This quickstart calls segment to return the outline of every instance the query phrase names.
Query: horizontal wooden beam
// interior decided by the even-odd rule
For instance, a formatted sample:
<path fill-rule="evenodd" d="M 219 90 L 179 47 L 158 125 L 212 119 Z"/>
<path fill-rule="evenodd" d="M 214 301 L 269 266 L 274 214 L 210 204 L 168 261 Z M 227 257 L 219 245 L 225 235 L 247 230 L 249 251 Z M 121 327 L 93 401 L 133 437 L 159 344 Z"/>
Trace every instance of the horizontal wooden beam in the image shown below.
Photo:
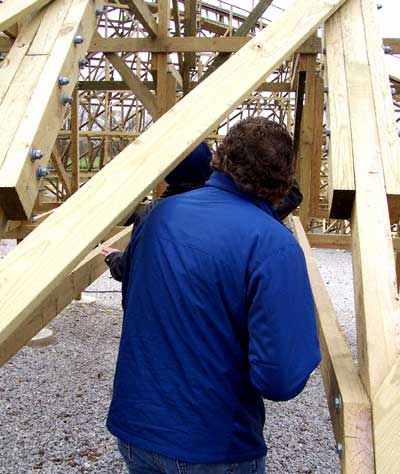
<path fill-rule="evenodd" d="M 52 1 L 53 0 L 3 0 L 0 4 L 0 31 L 6 30 L 10 27 L 24 19 L 29 14 L 33 13 Z"/>
<path fill-rule="evenodd" d="M 18 332 L 14 333 L 1 344 L 0 349 L 0 367 L 4 364 L 33 337 L 67 306 L 78 295 L 107 270 L 107 266 L 104 261 L 104 257 L 100 252 L 99 247 L 90 252 L 84 259 L 52 292 L 40 306 L 31 312 L 19 328 Z M 103 246 L 123 250 L 129 242 L 132 229 L 133 228 L 129 227 L 122 230 L 103 244 Z"/>
<path fill-rule="evenodd" d="M 186 52 L 236 52 L 243 46 L 249 42 L 252 38 L 248 36 L 246 37 L 172 37 L 151 39 L 149 38 L 109 38 L 97 37 L 90 43 L 89 52 L 144 52 L 163 53 Z M 307 54 L 319 52 L 321 47 L 321 41 L 313 38 L 296 49 L 295 51 Z"/>
<path fill-rule="evenodd" d="M 40 306 L 86 253 L 114 226 L 128 216 L 146 193 L 165 176 L 219 124 L 223 118 L 254 90 L 289 56 L 314 32 L 319 25 L 343 4 L 345 0 L 295 0 L 291 6 L 271 25 L 263 30 L 206 80 L 187 95 L 114 159 L 49 217 L 33 232 L 0 262 L 0 346 L 18 332 L 35 309 Z"/>
<path fill-rule="evenodd" d="M 317 233 L 307 233 L 307 237 L 311 247 L 315 248 L 336 249 L 344 249 L 351 250 L 352 246 L 352 238 L 350 234 L 337 234 L 331 233 L 327 234 Z M 400 238 L 396 238 L 392 238 L 393 246 L 393 250 L 400 253 Z"/>
<path fill-rule="evenodd" d="M 337 443 L 341 443 L 343 450 L 341 460 L 343 473 L 352 474 L 375 474 L 372 439 L 371 408 L 369 399 L 363 386 L 344 335 L 336 317 L 334 308 L 303 228 L 298 217 L 293 217 L 291 222 L 294 233 L 302 248 L 306 259 L 307 267 L 314 298 L 317 315 L 320 343 L 322 354 L 321 372 L 335 436 Z"/>
<path fill-rule="evenodd" d="M 79 90 L 108 91 L 124 91 L 131 90 L 125 81 L 80 81 L 78 85 Z M 291 92 L 291 87 L 290 82 L 265 82 L 257 88 L 258 91 L 267 92 Z M 148 89 L 153 90 L 155 86 L 153 81 L 143 81 L 142 82 Z M 198 82 L 190 82 L 190 88 L 192 89 L 197 86 Z"/>

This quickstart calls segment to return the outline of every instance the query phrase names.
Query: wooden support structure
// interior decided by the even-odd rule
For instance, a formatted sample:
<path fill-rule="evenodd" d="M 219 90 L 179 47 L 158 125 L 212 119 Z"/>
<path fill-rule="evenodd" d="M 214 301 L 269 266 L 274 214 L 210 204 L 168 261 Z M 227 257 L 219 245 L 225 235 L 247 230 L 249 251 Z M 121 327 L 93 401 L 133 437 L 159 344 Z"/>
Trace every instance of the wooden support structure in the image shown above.
<path fill-rule="evenodd" d="M 100 0 L 4 0 L 0 5 L 0 51 L 9 53 L 0 57 L 0 236 L 23 240 L 0 264 L 0 365 L 5 362 L 106 268 L 96 244 L 113 235 L 105 245 L 124 247 L 131 230 L 118 227 L 152 189 L 154 197 L 162 193 L 161 179 L 203 139 L 219 143 L 231 125 L 245 116 L 262 114 L 291 128 L 295 109 L 294 137 L 299 185 L 305 197 L 298 216 L 289 221 L 303 249 L 313 289 L 323 358 L 321 370 L 336 441 L 342 448 L 342 471 L 346 474 L 398 474 L 400 463 L 400 315 L 394 253 L 400 253 L 399 233 L 394 239 L 388 215 L 396 224 L 400 217 L 400 146 L 393 114 L 398 94 L 391 95 L 389 79 L 399 88 L 399 76 L 386 68 L 372 0 L 295 0 L 288 10 L 264 29 L 261 17 L 272 1 L 259 0 L 248 16 L 223 6 L 190 0 L 160 0 L 156 3 L 137 0 L 107 3 Z M 310 247 L 352 250 L 359 365 L 353 361 Z M 36 168 L 45 166 L 50 158 L 54 166 L 46 180 L 36 180 Z M 400 39 L 388 38 L 382 43 L 391 46 L 394 54 L 400 52 Z M 89 66 L 81 69 L 78 83 L 78 61 L 88 53 Z M 324 117 L 328 150 L 322 153 Z M 35 148 L 45 155 L 32 163 L 31 156 Z M 69 83 L 60 87 L 59 77 L 69 77 Z M 324 23 L 322 42 L 315 32 Z M 174 22 L 175 37 L 169 36 L 168 27 Z M 332 233 L 311 233 L 317 227 Z"/>
<path fill-rule="evenodd" d="M 39 186 L 39 181 L 36 176 L 37 167 L 46 165 L 62 122 L 65 105 L 63 98 L 71 94 L 76 83 L 79 69 L 79 60 L 83 58 L 97 24 L 95 10 L 103 4 L 103 0 L 70 0 L 66 2 L 56 0 L 48 6 L 32 42 L 0 106 L 0 117 L 8 116 L 8 123 L 3 123 L 0 132 L 2 140 L 0 151 L 0 205 L 8 217 L 14 219 L 27 219 L 31 214 Z M 69 82 L 61 91 L 58 81 L 59 76 L 69 77 Z M 78 32 L 87 41 L 80 44 L 74 44 L 73 39 Z M 43 157 L 32 164 L 32 153 L 39 149 Z M 52 31 L 48 31 L 48 24 L 52 25 Z M 9 113 L 11 106 L 14 113 Z"/>
<path fill-rule="evenodd" d="M 114 225 L 124 219 L 141 198 L 160 178 L 164 176 L 219 123 L 222 118 L 253 90 L 257 88 L 282 60 L 293 52 L 327 18 L 344 2 L 340 0 L 326 2 L 303 0 L 296 0 L 291 8 L 269 27 L 261 32 L 212 75 L 169 111 L 93 178 L 88 185 L 84 186 L 49 217 L 0 263 L 0 298 L 2 302 L 0 325 L 0 345 L 19 329 L 34 311 L 73 268 L 90 248 Z M 52 261 L 52 266 L 46 266 L 43 261 Z M 108 203 L 107 209 L 103 205 L 104 201 Z M 248 72 L 242 75 L 243 67 Z M 176 127 L 176 123 L 180 123 L 183 127 Z M 231 87 L 226 87 L 227 80 Z"/>

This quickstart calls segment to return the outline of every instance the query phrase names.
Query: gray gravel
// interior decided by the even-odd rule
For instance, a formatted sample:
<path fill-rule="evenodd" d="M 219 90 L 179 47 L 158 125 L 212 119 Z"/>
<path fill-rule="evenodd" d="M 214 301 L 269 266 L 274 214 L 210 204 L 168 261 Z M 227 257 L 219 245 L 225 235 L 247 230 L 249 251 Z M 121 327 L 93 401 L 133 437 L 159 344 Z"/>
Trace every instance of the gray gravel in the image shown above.
<path fill-rule="evenodd" d="M 45 348 L 26 347 L 0 370 L 0 441 L 1 445 L 0 474 L 21 474 L 30 473 L 57 474 L 88 473 L 105 474 L 126 472 L 113 440 L 104 427 L 111 391 L 112 381 L 121 327 L 120 286 L 106 273 L 87 290 L 102 292 L 88 295 L 97 297 L 97 303 L 91 306 L 69 305 L 49 326 L 56 335 L 56 343 Z M 302 394 L 293 401 L 282 403 L 267 402 L 267 416 L 265 434 L 269 446 L 268 473 L 275 474 L 340 474 L 340 467 L 334 444 L 330 421 L 319 372 L 315 371 Z M 353 319 L 351 253 L 344 251 L 316 250 L 315 254 L 346 333 L 354 348 L 355 337 Z M 10 249 L 10 242 L 0 241 L 0 256 Z"/>

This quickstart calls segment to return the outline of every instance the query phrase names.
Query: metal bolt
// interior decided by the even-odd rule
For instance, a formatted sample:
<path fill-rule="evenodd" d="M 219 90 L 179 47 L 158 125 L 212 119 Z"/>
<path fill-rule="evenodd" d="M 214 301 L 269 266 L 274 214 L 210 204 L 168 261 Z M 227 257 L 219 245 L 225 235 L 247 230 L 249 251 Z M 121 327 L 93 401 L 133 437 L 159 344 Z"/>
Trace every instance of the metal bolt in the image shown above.
<path fill-rule="evenodd" d="M 379 3 L 377 4 L 376 5 L 376 6 L 378 10 L 382 9 L 383 5 Z"/>
<path fill-rule="evenodd" d="M 392 52 L 392 48 L 389 46 L 384 46 L 383 49 L 384 49 L 384 53 L 387 54 L 391 54 Z"/>
<path fill-rule="evenodd" d="M 81 68 L 85 67 L 89 65 L 89 61 L 85 58 L 78 60 L 79 67 Z"/>
<path fill-rule="evenodd" d="M 72 96 L 67 94 L 63 94 L 62 97 L 62 103 L 63 105 L 72 104 L 73 100 L 73 98 Z"/>
<path fill-rule="evenodd" d="M 68 85 L 70 82 L 69 78 L 61 76 L 59 76 L 58 79 L 58 83 L 60 87 Z"/>
<path fill-rule="evenodd" d="M 43 167 L 38 167 L 36 170 L 36 175 L 37 179 L 48 176 L 49 172 L 47 168 Z"/>
<path fill-rule="evenodd" d="M 391 87 L 391 94 L 394 95 L 397 93 L 397 89 L 395 87 Z"/>
<path fill-rule="evenodd" d="M 327 105 L 325 101 L 323 105 L 323 110 L 326 111 L 327 107 Z"/>
<path fill-rule="evenodd" d="M 325 54 L 326 56 L 326 50 L 327 52 L 326 48 L 323 48 L 322 52 L 324 56 Z"/>
<path fill-rule="evenodd" d="M 329 88 L 326 84 L 324 87 L 324 93 L 328 94 L 327 93 L 329 92 Z"/>
<path fill-rule="evenodd" d="M 331 135 L 331 133 L 330 129 L 326 128 L 324 131 L 324 135 L 328 137 L 332 136 Z"/>
<path fill-rule="evenodd" d="M 399 137 L 400 137 L 400 128 L 397 132 Z"/>
<path fill-rule="evenodd" d="M 33 148 L 31 148 L 29 154 L 32 162 L 33 162 L 42 158 L 43 156 L 43 154 L 41 150 Z"/>
<path fill-rule="evenodd" d="M 95 15 L 98 17 L 99 16 L 103 13 L 103 10 L 99 8 L 98 7 L 95 11 Z"/>
<path fill-rule="evenodd" d="M 330 152 L 329 151 L 329 145 L 325 145 L 323 148 L 323 152 L 326 153 Z"/>
<path fill-rule="evenodd" d="M 343 454 L 344 448 L 342 443 L 338 442 L 336 448 L 338 454 L 340 458 L 344 455 Z"/>
<path fill-rule="evenodd" d="M 78 35 L 74 36 L 73 40 L 73 44 L 75 45 L 82 44 L 84 42 L 84 38 L 82 36 Z"/>
<path fill-rule="evenodd" d="M 340 395 L 336 396 L 334 402 L 335 408 L 338 412 L 341 409 L 342 405 L 342 400 Z"/>

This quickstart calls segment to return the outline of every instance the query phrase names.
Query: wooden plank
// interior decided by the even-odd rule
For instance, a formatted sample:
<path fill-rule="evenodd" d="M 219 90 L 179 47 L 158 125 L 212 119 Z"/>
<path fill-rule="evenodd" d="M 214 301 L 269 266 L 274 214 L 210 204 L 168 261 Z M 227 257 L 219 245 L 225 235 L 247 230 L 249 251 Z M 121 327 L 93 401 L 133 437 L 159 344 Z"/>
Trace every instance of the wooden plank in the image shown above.
<path fill-rule="evenodd" d="M 50 55 L 28 56 L 24 59 L 35 58 L 33 67 L 37 67 L 40 58 L 45 59 L 45 64 L 40 75 L 36 79 L 36 85 L 28 100 L 24 114 L 8 150 L 0 172 L 0 200 L 3 210 L 9 218 L 26 220 L 32 211 L 40 183 L 36 176 L 36 169 L 39 163 L 32 163 L 28 153 L 31 147 L 41 150 L 44 155 L 39 165 L 45 166 L 49 160 L 52 149 L 64 117 L 65 109 L 61 99 L 62 94 L 71 94 L 76 83 L 79 70 L 78 59 L 84 57 L 86 49 L 96 27 L 97 21 L 95 10 L 103 5 L 103 0 L 71 0 L 71 5 L 62 27 L 55 42 Z M 73 38 L 77 32 L 89 40 L 83 44 L 73 45 Z M 58 84 L 58 76 L 69 77 L 70 83 L 61 89 Z M 29 77 L 28 73 L 22 77 Z"/>
<path fill-rule="evenodd" d="M 70 196 L 71 194 L 71 189 L 69 184 L 69 180 L 65 169 L 63 164 L 58 150 L 56 146 L 55 146 L 51 155 L 51 160 L 55 170 L 62 184 L 66 194 L 66 196 Z"/>
<path fill-rule="evenodd" d="M 0 347 L 0 367 L 4 364 L 33 337 L 67 306 L 77 295 L 83 291 L 95 280 L 107 270 L 107 266 L 104 261 L 104 257 L 100 252 L 100 246 L 89 253 L 79 265 L 60 283 L 40 306 L 32 311 L 18 331 L 5 340 Z M 121 250 L 125 248 L 130 239 L 132 227 L 127 227 L 105 242 L 103 246 L 116 248 Z"/>
<path fill-rule="evenodd" d="M 376 439 L 375 453 L 377 470 L 375 474 L 396 474 L 400 465 L 400 428 L 400 357 L 398 357 L 393 367 L 380 388 L 374 400 L 374 428 Z"/>
<path fill-rule="evenodd" d="M 157 105 L 156 100 L 154 96 L 147 87 L 132 71 L 121 57 L 114 53 L 106 53 L 106 57 L 119 73 L 124 81 L 127 85 L 130 90 L 135 94 L 137 98 L 141 101 L 152 117 L 155 117 L 157 113 Z"/>
<path fill-rule="evenodd" d="M 197 37 L 193 36 L 183 37 L 171 37 L 151 39 L 147 38 L 103 38 L 98 36 L 94 38 L 90 45 L 89 52 L 141 52 L 164 53 L 182 52 L 186 53 L 191 52 L 236 52 L 252 38 L 248 37 L 244 38 L 226 37 Z"/>
<path fill-rule="evenodd" d="M 379 121 L 374 105 L 371 78 L 371 70 L 368 58 L 360 0 L 348 0 L 339 13 L 341 17 L 344 53 L 352 139 L 356 193 L 351 222 L 353 241 L 353 266 L 358 338 L 359 370 L 368 394 L 372 400 L 395 362 L 397 352 L 395 333 L 396 312 L 398 307 L 394 256 L 391 238 L 389 218 L 377 129 Z M 379 346 L 375 343 L 379 339 Z"/>
<path fill-rule="evenodd" d="M 157 182 L 169 172 L 238 104 L 263 82 L 268 75 L 287 57 L 328 17 L 343 4 L 344 0 L 332 0 L 322 2 L 318 0 L 295 0 L 292 6 L 270 26 L 262 31 L 210 77 L 180 101 L 136 140 L 126 148 L 48 218 L 4 259 L 0 263 L 0 345 L 15 333 L 29 316 L 73 268 L 90 248 L 115 225 L 122 221 Z"/>
<path fill-rule="evenodd" d="M 151 37 L 156 37 L 158 33 L 158 26 L 149 8 L 143 0 L 125 0 L 128 6 L 130 12 L 140 21 L 142 25 Z"/>
<path fill-rule="evenodd" d="M 71 174 L 71 192 L 74 193 L 79 190 L 80 184 L 80 160 L 79 137 L 79 119 L 78 115 L 79 109 L 79 98 L 78 87 L 76 86 L 72 95 L 73 101 L 71 107 L 71 157 L 72 161 Z"/>
<path fill-rule="evenodd" d="M 389 199 L 397 203 L 400 208 L 400 142 L 398 136 L 392 98 L 390 82 L 389 81 L 385 55 L 382 46 L 382 40 L 380 34 L 377 15 L 377 11 L 375 5 L 368 0 L 362 0 L 361 5 L 363 17 L 368 59 L 370 65 L 372 89 L 373 96 L 377 120 L 377 127 L 385 181 L 386 192 Z M 393 221 L 398 221 L 400 217 L 399 213 L 396 215 L 392 216 Z"/>
<path fill-rule="evenodd" d="M 168 92 L 167 85 L 168 63 L 168 53 L 158 53 L 153 55 L 154 60 L 156 67 L 157 107 L 157 119 L 163 115 L 168 109 Z M 158 36 L 161 38 L 168 38 L 168 33 L 170 4 L 170 0 L 159 0 L 158 5 Z"/>
<path fill-rule="evenodd" d="M 322 354 L 322 361 L 320 368 L 323 379 L 326 396 L 336 440 L 343 445 L 343 454 L 341 458 L 343 474 L 375 474 L 372 440 L 371 411 L 369 399 L 363 386 L 344 335 L 337 320 L 334 308 L 303 228 L 299 217 L 293 217 L 291 221 L 293 231 L 303 250 L 306 259 L 307 267 L 314 298 L 318 324 L 319 336 Z M 337 409 L 334 402 L 339 396 L 341 400 L 341 407 Z"/>
<path fill-rule="evenodd" d="M 355 184 L 350 117 L 346 79 L 344 50 L 341 17 L 337 14 L 328 19 L 325 25 L 326 65 L 326 83 L 329 89 L 327 96 L 327 115 L 328 121 L 327 125 L 331 132 L 329 144 L 328 164 L 329 168 L 328 183 L 328 196 L 330 218 L 346 219 L 350 218 L 355 196 Z"/>
<path fill-rule="evenodd" d="M 0 4 L 0 32 L 5 30 L 24 19 L 29 14 L 33 13 L 52 1 L 53 0 L 3 0 Z"/>
<path fill-rule="evenodd" d="M 12 85 L 18 70 L 23 60 L 36 33 L 45 11 L 40 12 L 30 21 L 24 24 L 19 35 L 15 41 L 7 57 L 4 59 L 0 65 L 0 104 L 1 104 L 10 86 Z"/>

